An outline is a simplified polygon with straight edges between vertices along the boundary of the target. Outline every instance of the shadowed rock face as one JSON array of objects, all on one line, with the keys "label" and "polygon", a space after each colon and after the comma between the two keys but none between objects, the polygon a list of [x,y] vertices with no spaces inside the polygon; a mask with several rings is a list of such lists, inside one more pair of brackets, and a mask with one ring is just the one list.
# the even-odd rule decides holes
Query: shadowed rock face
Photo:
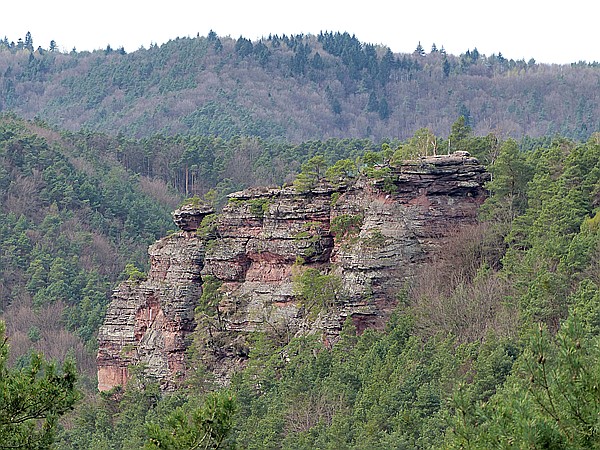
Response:
[{"label": "shadowed rock face", "polygon": [[[123,283],[115,292],[99,335],[98,372],[100,391],[126,382],[130,364],[144,364],[148,375],[158,378],[166,389],[173,387],[186,372],[184,353],[195,327],[194,312],[201,295],[203,279],[217,280],[220,284],[219,327],[231,343],[239,335],[256,331],[283,332],[289,335],[320,332],[326,342],[334,342],[345,320],[352,319],[359,332],[370,327],[382,327],[395,306],[397,294],[419,267],[427,263],[430,253],[444,244],[446,238],[461,226],[476,222],[477,208],[485,198],[483,186],[489,175],[475,159],[463,154],[412,161],[393,168],[385,180],[362,179],[350,186],[335,187],[322,185],[306,193],[299,193],[293,188],[255,188],[230,194],[230,200],[216,221],[216,230],[208,236],[199,237],[195,231],[211,210],[205,207],[178,210],[172,216],[183,231],[158,241],[150,247],[151,268],[146,281]],[[310,310],[297,299],[297,277],[308,269],[317,269],[336,281],[335,300],[319,310]],[[209,365],[210,369],[226,378],[233,359],[243,359],[243,355],[231,348],[223,348]]]}]

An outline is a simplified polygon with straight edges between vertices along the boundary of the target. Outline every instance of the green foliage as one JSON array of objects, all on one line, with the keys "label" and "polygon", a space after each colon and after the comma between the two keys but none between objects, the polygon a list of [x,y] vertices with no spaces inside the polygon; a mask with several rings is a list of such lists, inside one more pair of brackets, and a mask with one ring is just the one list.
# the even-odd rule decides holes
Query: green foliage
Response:
[{"label": "green foliage", "polygon": [[216,189],[212,188],[213,189],[209,189],[203,196],[203,199],[205,203],[213,208],[217,208],[217,202],[219,193],[218,193]]},{"label": "green foliage", "polygon": [[422,128],[417,130],[412,138],[407,141],[407,143],[401,146],[393,153],[392,160],[392,164],[397,166],[406,160],[413,160],[419,157],[425,157],[435,155],[437,152],[438,142],[436,137],[430,129]]},{"label": "green foliage", "polygon": [[297,251],[301,251],[301,254],[297,255],[297,263],[301,265],[308,261],[310,262],[313,257],[321,254],[323,250],[321,241],[323,233],[322,227],[322,223],[318,222],[308,222],[303,225],[303,230],[296,233],[293,237],[296,244]]},{"label": "green foliage", "polygon": [[203,199],[202,199],[196,195],[196,196],[189,197],[183,200],[179,206],[179,207],[188,206],[198,208],[205,205]]},{"label": "green foliage", "polygon": [[452,125],[450,134],[448,138],[449,142],[449,147],[452,152],[457,151],[468,151],[469,147],[469,139],[472,134],[472,130],[466,120],[465,115],[460,115],[456,121]]},{"label": "green foliage", "polygon": [[584,219],[584,221],[581,226],[583,231],[584,230],[590,232],[597,232],[600,226],[600,212],[597,212],[593,217]]},{"label": "green foliage", "polygon": [[125,266],[124,273],[127,278],[127,280],[135,283],[146,280],[147,276],[144,272],[138,269],[134,264],[130,263]]},{"label": "green foliage", "polygon": [[222,296],[222,294],[219,290],[223,283],[216,277],[207,275],[203,277],[202,292],[199,305],[197,307],[197,311],[208,315],[212,317],[216,314],[217,309]]},{"label": "green foliage", "polygon": [[297,240],[302,240],[307,239],[312,237],[312,235],[307,231],[302,231],[294,235],[294,239]]},{"label": "green foliage", "polygon": [[194,335],[188,354],[189,366],[194,368],[190,371],[192,375],[192,383],[204,389],[210,383],[211,379],[206,373],[205,368],[213,363],[213,359],[218,358],[219,349],[231,344],[236,339],[228,339],[225,323],[220,304],[223,294],[221,290],[222,282],[215,276],[205,275],[202,281],[202,293],[195,311],[195,318],[197,325],[197,331]]},{"label": "green foliage", "polygon": [[397,189],[395,182],[397,177],[393,175],[390,165],[393,160],[394,152],[388,143],[383,143],[381,152],[366,151],[357,160],[357,165],[361,174],[373,180],[374,184],[386,192],[390,193],[394,193]]},{"label": "green foliage", "polygon": [[383,246],[386,242],[386,238],[384,234],[378,229],[373,229],[370,233],[366,238],[362,239],[362,243],[368,248],[379,248]]},{"label": "green foliage", "polygon": [[456,401],[457,412],[455,426],[449,437],[449,448],[558,448],[581,449],[598,448],[600,444],[598,433],[599,420],[597,412],[600,399],[598,392],[599,372],[589,365],[589,361],[598,361],[598,336],[586,334],[577,317],[571,317],[565,322],[556,336],[551,336],[543,326],[529,333],[526,348],[518,360],[510,378],[504,387],[486,403],[471,403],[460,390],[457,394]]},{"label": "green foliage", "polygon": [[150,423],[146,425],[149,438],[144,448],[149,449],[164,449],[177,450],[186,448],[193,449],[217,449],[230,448],[225,442],[232,428],[236,402],[233,396],[225,391],[209,394],[204,400],[204,404],[197,408],[192,408],[188,405],[178,408],[165,419],[164,424]]},{"label": "green foliage", "polygon": [[344,160],[339,160],[331,166],[325,171],[325,177],[328,181],[334,185],[343,185],[348,183],[352,181],[357,175],[357,168],[355,163],[350,159],[342,159]]},{"label": "green foliage", "polygon": [[[600,179],[598,160],[599,145],[592,143],[578,145],[562,140],[557,140],[550,147],[537,149],[530,155],[534,173],[527,185],[527,206],[523,213],[512,220],[507,237],[509,249],[504,259],[505,272],[510,275],[520,295],[521,312],[535,321],[542,320],[555,330],[560,320],[566,317],[568,304],[565,300],[575,291],[585,269],[592,261],[597,241],[596,234],[581,226],[592,214],[594,201],[594,190]],[[504,198],[511,195],[508,189]]]},{"label": "green foliage", "polygon": [[54,440],[58,419],[71,409],[79,398],[79,393],[75,387],[77,377],[74,361],[65,361],[62,367],[48,362],[39,354],[31,354],[27,365],[19,369],[12,369],[7,366],[8,348],[4,322],[0,322],[0,448],[5,449],[21,448],[34,449],[49,448]]},{"label": "green foliage", "polygon": [[296,338],[283,348],[275,349],[261,341],[260,351],[251,351],[248,368],[234,379],[232,385],[239,402],[238,420],[232,437],[247,448],[345,448],[352,449],[375,448],[439,448],[443,438],[445,410],[453,380],[462,379],[461,366],[468,358],[465,352],[457,351],[451,339],[438,339],[425,342],[414,336],[411,320],[406,317],[394,316],[385,332],[368,331],[358,336],[349,319],[345,326],[338,343],[329,350],[325,349],[320,339],[313,337]]},{"label": "green foliage", "polygon": [[507,215],[505,219],[511,220],[524,212],[527,205],[527,185],[532,177],[532,169],[524,154],[519,149],[516,141],[510,139],[502,144],[497,157],[489,169],[492,175],[492,179],[485,187],[490,190],[492,197],[486,204],[482,212],[490,218],[498,218],[502,215]]},{"label": "green foliage", "polygon": [[263,218],[265,214],[269,211],[270,203],[271,203],[269,198],[259,198],[253,199],[247,201],[249,208],[251,214],[258,218]]},{"label": "green foliage", "polygon": [[208,215],[204,216],[196,232],[198,236],[208,240],[216,239],[218,236],[218,231],[217,227],[218,219],[218,215],[213,213]]},{"label": "green foliage", "polygon": [[368,176],[368,170],[373,169],[375,165],[383,163],[383,155],[379,152],[371,151],[367,151],[359,158],[359,166],[363,172],[366,172]]},{"label": "green foliage", "polygon": [[137,367],[131,367],[132,377],[125,388],[119,387],[112,390],[88,397],[85,402],[79,402],[70,418],[72,425],[61,430],[55,447],[61,450],[82,449],[123,449],[132,450],[142,448],[148,439],[146,424],[164,418],[176,408],[185,403],[185,398],[180,395],[161,395],[158,383],[143,376],[143,368]]},{"label": "green foliage", "polygon": [[396,180],[397,182],[397,176],[393,175],[390,167],[386,166],[386,167],[377,168],[369,172],[367,175],[374,179],[376,185],[377,185],[385,192],[392,194],[397,191]]},{"label": "green foliage", "polygon": [[298,192],[302,193],[304,192],[308,192],[316,187],[324,177],[326,169],[326,164],[324,156],[320,155],[316,155],[303,164],[301,168],[301,172],[299,173],[294,181],[294,186]]},{"label": "green foliage", "polygon": [[334,192],[333,194],[332,192],[330,203],[331,207],[334,207],[337,203],[339,199],[341,194],[338,192]]},{"label": "green foliage", "polygon": [[408,160],[412,160],[420,156],[418,149],[412,146],[403,145],[398,148],[394,153],[392,157],[391,163],[395,166],[401,166],[402,162]]},{"label": "green foliage", "polygon": [[331,231],[337,239],[343,239],[355,235],[359,232],[361,227],[363,223],[364,216],[361,214],[352,215],[348,214],[343,214],[333,218],[331,221]]},{"label": "green foliage", "polygon": [[28,338],[34,343],[40,340],[41,338],[41,333],[38,327],[36,326],[32,326],[29,330],[27,334]]},{"label": "green foliage", "polygon": [[515,291],[512,297],[518,303],[523,336],[522,351],[505,383],[499,384],[491,397],[473,395],[473,386],[465,385],[456,391],[455,400],[456,413],[447,441],[448,448],[600,448],[597,419],[597,371],[591,369],[598,358],[598,302],[597,267],[598,235],[595,223],[595,194],[600,178],[598,166],[598,144],[593,141],[580,145],[558,138],[549,145],[537,147],[526,153],[519,152],[515,142],[509,141],[501,145],[490,185],[494,194],[486,203],[486,218],[506,225],[508,250],[503,260],[501,274],[510,280]]},{"label": "green foliage", "polygon": [[341,281],[338,277],[332,274],[322,274],[318,269],[312,268],[301,269],[298,274],[294,276],[294,293],[308,313],[316,314],[322,310],[330,308],[338,302],[340,298],[342,286]]}]

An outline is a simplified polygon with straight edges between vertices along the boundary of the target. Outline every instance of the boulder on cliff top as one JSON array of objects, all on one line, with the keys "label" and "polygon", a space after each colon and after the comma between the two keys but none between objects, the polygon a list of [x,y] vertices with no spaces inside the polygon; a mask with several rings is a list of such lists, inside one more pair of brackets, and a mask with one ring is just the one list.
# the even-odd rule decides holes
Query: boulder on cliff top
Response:
[{"label": "boulder on cliff top", "polygon": [[194,202],[186,203],[181,206],[172,213],[173,220],[178,227],[184,231],[194,231],[198,229],[204,217],[215,212],[213,207],[197,199]]}]

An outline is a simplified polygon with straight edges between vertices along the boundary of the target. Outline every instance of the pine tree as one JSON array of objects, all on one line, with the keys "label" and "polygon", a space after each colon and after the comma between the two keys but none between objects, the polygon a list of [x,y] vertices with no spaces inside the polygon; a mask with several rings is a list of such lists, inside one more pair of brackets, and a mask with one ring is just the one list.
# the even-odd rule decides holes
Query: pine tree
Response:
[{"label": "pine tree", "polygon": [[27,365],[20,370],[7,368],[8,348],[4,322],[0,322],[0,449],[20,448],[35,449],[49,448],[53,441],[58,418],[71,409],[79,397],[75,384],[77,378],[74,363],[66,361],[61,369],[53,363],[46,362],[40,354],[32,354]]},{"label": "pine tree", "polygon": [[147,430],[149,437],[145,449],[167,449],[176,450],[185,448],[194,449],[217,449],[228,448],[226,440],[233,427],[233,419],[236,408],[236,403],[234,397],[226,391],[220,391],[208,395],[201,407],[193,409],[187,405],[176,409],[166,420],[166,424],[160,425],[153,423],[147,424]]},{"label": "pine tree", "polygon": [[316,70],[323,70],[324,68],[324,63],[322,58],[319,52],[316,52],[313,57],[311,61],[311,67]]},{"label": "pine tree", "polygon": [[389,106],[387,100],[384,98],[382,98],[379,103],[379,107],[378,111],[379,113],[379,117],[383,120],[384,120],[388,119],[391,113],[390,112]]},{"label": "pine tree", "polygon": [[253,53],[253,45],[250,40],[240,36],[241,37],[237,40],[234,48],[239,57],[243,58]]},{"label": "pine tree", "polygon": [[314,188],[323,178],[325,174],[326,166],[325,158],[321,155],[316,155],[301,166],[301,172],[294,181],[294,185],[297,191],[302,192],[307,192]]},{"label": "pine tree", "polygon": [[451,67],[449,61],[448,63],[448,59],[445,57],[444,56],[443,67],[443,72],[445,77],[449,77]]},{"label": "pine tree", "polygon": [[30,32],[28,30],[25,37],[24,48],[32,52],[33,52],[33,42],[32,37]]},{"label": "pine tree", "polygon": [[467,139],[472,136],[472,131],[466,121],[465,117],[462,114],[453,124],[451,128],[451,132],[449,136],[450,144],[452,151],[466,150],[468,149],[468,145]]},{"label": "pine tree", "polygon": [[388,48],[386,52],[382,58],[379,67],[379,80],[382,86],[385,86],[389,80],[391,73],[394,68],[395,63],[395,59],[392,51]]},{"label": "pine tree", "polygon": [[379,102],[375,93],[374,92],[370,92],[368,101],[367,106],[367,110],[370,112],[375,112],[379,110]]},{"label": "pine tree", "polygon": [[425,52],[423,47],[419,40],[419,42],[414,52],[415,55],[421,56],[425,56]]}]

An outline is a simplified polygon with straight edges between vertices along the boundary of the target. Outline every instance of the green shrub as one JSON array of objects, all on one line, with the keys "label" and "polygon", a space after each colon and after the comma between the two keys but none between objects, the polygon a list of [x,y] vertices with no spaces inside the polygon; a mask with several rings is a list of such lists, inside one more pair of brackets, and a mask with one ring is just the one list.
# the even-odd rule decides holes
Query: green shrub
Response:
[{"label": "green shrub", "polygon": [[217,225],[218,215],[213,213],[208,215],[204,216],[200,225],[196,232],[197,236],[206,239],[217,239],[218,235]]},{"label": "green shrub", "polygon": [[127,278],[128,281],[137,282],[141,281],[146,280],[147,276],[144,272],[137,268],[134,264],[130,263],[125,266],[124,273]]},{"label": "green shrub", "polygon": [[203,277],[202,292],[199,304],[196,309],[196,312],[202,312],[206,314],[210,317],[214,316],[217,308],[222,296],[220,289],[223,283],[219,279],[213,276],[208,275]]},{"label": "green shrub", "polygon": [[377,248],[381,247],[385,244],[386,238],[379,229],[373,229],[370,233],[368,237],[361,239],[364,245],[369,248]]},{"label": "green shrub", "polygon": [[294,277],[294,292],[309,314],[317,313],[334,305],[340,294],[341,290],[341,281],[338,276],[323,274],[317,269],[313,268],[308,268]]},{"label": "green shrub", "polygon": [[194,197],[190,197],[183,200],[179,207],[187,206],[198,207],[203,206],[205,203],[201,198],[197,196],[192,196]]},{"label": "green shrub", "polygon": [[267,198],[259,198],[255,199],[249,200],[247,202],[249,206],[250,213],[254,216],[258,218],[263,218],[268,211],[270,206],[270,200]]},{"label": "green shrub", "polygon": [[333,193],[332,193],[330,201],[331,207],[334,207],[337,203],[341,194],[339,193],[341,192],[335,192]]},{"label": "green shrub", "polygon": [[347,214],[343,214],[332,219],[331,224],[331,231],[335,236],[337,238],[343,238],[347,236],[358,234],[363,223],[364,218],[362,214],[351,215]]}]

